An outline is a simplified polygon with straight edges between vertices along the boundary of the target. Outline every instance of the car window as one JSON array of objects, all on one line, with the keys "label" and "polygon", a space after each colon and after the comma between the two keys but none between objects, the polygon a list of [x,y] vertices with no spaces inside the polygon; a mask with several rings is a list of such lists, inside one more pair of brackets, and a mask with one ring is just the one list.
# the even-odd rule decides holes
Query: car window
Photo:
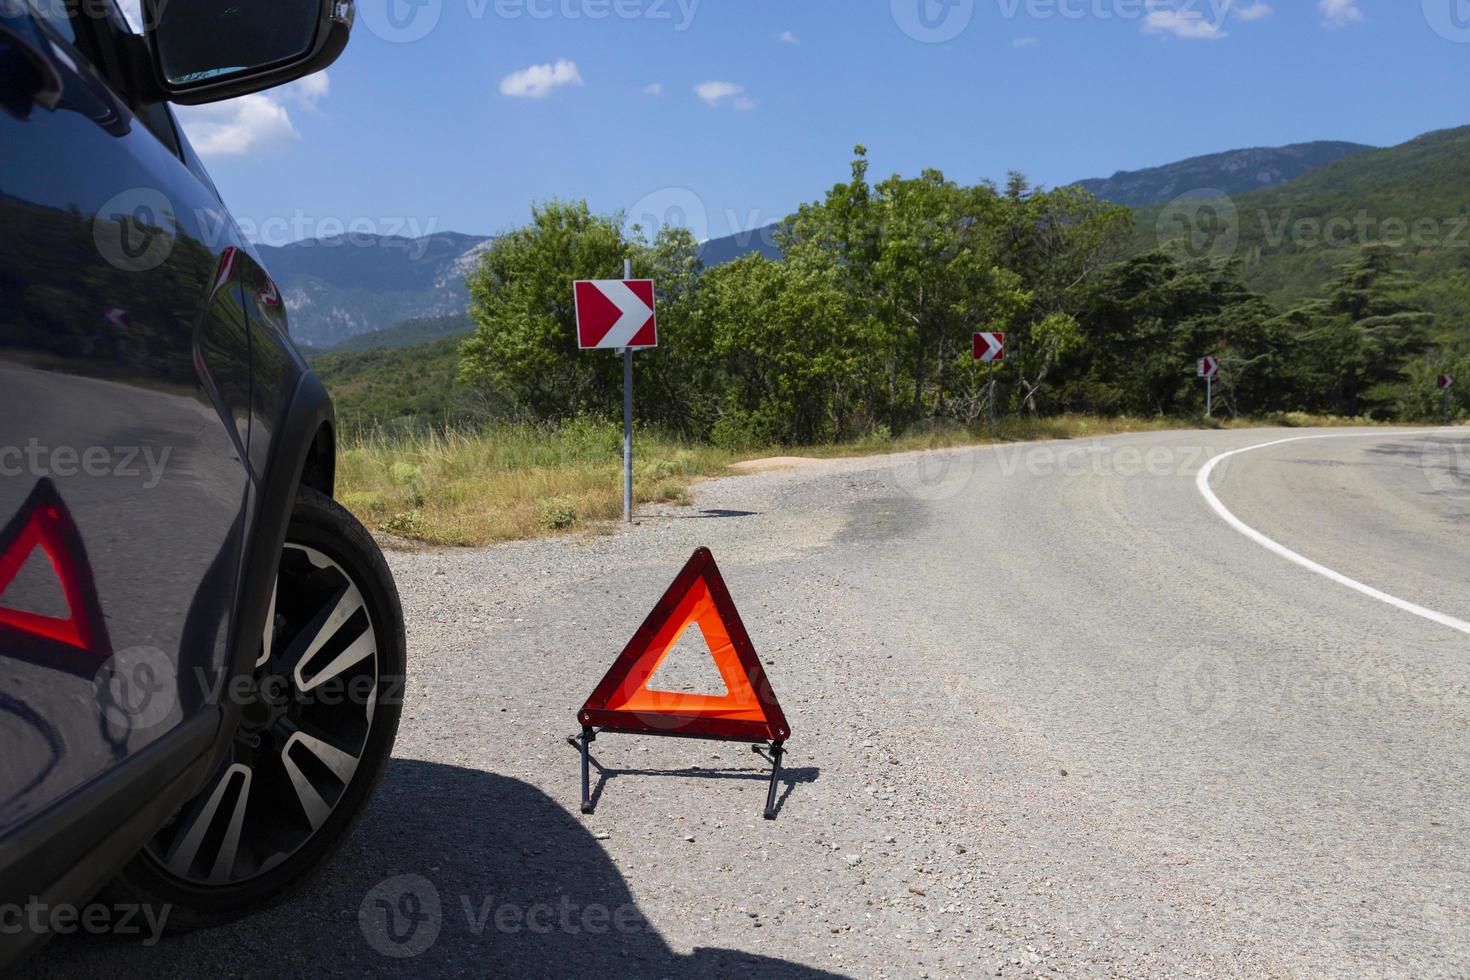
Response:
[{"label": "car window", "polygon": [[129,33],[141,36],[143,32],[140,26],[142,22],[142,12],[139,0],[134,0],[121,6],[112,0],[104,0],[108,18],[119,32]]},{"label": "car window", "polygon": [[182,158],[175,122],[165,102],[141,96],[128,68],[125,47],[129,45],[142,46],[143,42],[133,19],[142,20],[136,3],[129,3],[131,13],[126,14],[114,0],[30,0],[36,3],[80,3],[79,16],[91,18],[79,23],[77,46],[86,56],[88,61],[117,97],[126,103],[136,119],[173,153]]}]

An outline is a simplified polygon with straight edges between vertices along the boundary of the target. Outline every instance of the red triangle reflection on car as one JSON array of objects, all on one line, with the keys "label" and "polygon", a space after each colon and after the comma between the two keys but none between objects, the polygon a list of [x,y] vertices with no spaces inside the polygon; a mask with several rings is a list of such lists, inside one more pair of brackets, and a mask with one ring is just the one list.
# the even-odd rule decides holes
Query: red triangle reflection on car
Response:
[{"label": "red triangle reflection on car", "polygon": [[[105,657],[112,653],[90,566],[76,525],[51,480],[42,478],[10,523],[0,530],[0,629],[13,630]],[[48,616],[7,605],[5,595],[29,557],[38,547],[45,554],[59,583],[69,614],[65,617]]]}]

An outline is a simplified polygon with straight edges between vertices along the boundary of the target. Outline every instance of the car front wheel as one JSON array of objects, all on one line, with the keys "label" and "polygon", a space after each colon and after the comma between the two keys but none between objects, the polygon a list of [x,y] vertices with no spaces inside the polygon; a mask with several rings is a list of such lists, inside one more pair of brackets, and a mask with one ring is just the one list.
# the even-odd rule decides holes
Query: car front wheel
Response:
[{"label": "car front wheel", "polygon": [[384,558],[369,534],[347,511],[324,494],[303,487],[296,502],[280,559],[270,612],[250,682],[233,688],[242,699],[240,721],[229,749],[208,785],[151,840],[113,886],[136,901],[172,905],[169,926],[180,931],[218,924],[279,901],[318,870],[347,835],[365,810],[390,754],[398,724],[406,665],[404,626],[397,592]]}]

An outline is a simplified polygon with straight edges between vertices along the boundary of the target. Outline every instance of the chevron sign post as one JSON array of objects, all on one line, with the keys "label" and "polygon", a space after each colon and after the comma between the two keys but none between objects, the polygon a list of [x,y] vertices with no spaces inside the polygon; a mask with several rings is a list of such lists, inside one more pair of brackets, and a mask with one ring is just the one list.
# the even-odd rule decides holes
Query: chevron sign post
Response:
[{"label": "chevron sign post", "polygon": [[623,280],[584,280],[574,282],[574,299],[579,348],[586,350],[617,350],[622,352],[624,361],[624,516],[626,522],[632,522],[632,416],[633,384],[632,357],[634,350],[658,347],[653,280],[633,280],[630,260],[625,260]]},{"label": "chevron sign post", "polygon": [[994,427],[995,378],[994,371],[995,363],[1004,360],[1004,352],[1005,334],[1001,332],[976,332],[973,336],[972,344],[974,361],[989,364],[988,409],[989,424]]},{"label": "chevron sign post", "polygon": [[1207,384],[1207,417],[1212,417],[1212,391],[1213,381],[1219,373],[1219,366],[1218,359],[1212,356],[1207,356],[1200,359],[1197,364],[1197,376],[1206,380]]}]

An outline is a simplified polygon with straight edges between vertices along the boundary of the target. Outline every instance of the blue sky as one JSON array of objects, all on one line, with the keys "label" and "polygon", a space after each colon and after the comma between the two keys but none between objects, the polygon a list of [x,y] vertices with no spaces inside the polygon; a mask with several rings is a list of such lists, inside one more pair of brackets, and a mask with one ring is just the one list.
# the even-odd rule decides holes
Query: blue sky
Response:
[{"label": "blue sky", "polygon": [[272,244],[352,228],[399,234],[500,231],[526,220],[533,199],[584,198],[599,212],[627,209],[686,222],[711,238],[776,220],[845,176],[854,143],[865,143],[876,175],[938,167],[958,181],[1000,180],[1013,168],[1048,186],[1232,148],[1335,138],[1388,146],[1430,130],[1470,123],[1470,0],[385,0],[359,0],[358,22],[346,52],[328,72],[277,91],[180,114],[231,208],[251,235]]}]

